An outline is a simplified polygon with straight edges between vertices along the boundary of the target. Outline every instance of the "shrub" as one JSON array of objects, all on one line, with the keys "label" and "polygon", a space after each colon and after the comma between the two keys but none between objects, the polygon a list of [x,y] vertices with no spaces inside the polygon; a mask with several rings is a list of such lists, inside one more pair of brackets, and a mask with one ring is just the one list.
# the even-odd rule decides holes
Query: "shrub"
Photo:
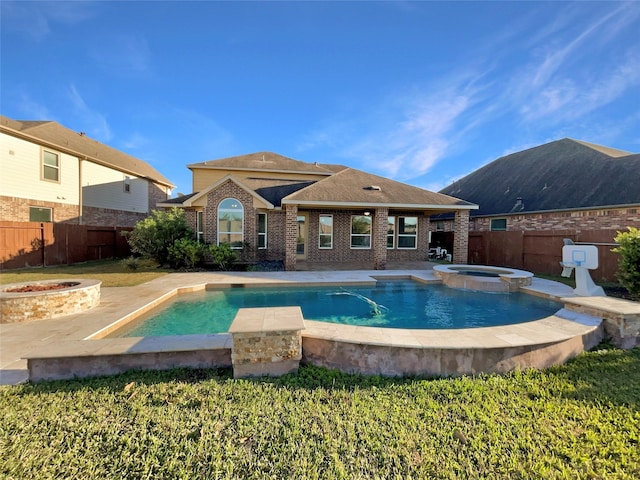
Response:
[{"label": "shrub", "polygon": [[205,253],[207,250],[207,246],[192,239],[187,238],[183,238],[178,240],[168,248],[168,259],[172,267],[177,269],[180,268],[193,269],[202,263]]},{"label": "shrub", "polygon": [[611,250],[614,252],[620,254],[620,259],[618,265],[617,277],[620,282],[629,292],[632,299],[636,300],[640,300],[640,229],[633,227],[627,227],[628,232],[618,232],[614,240],[619,246]]},{"label": "shrub", "polygon": [[132,271],[136,271],[138,269],[139,265],[139,260],[137,257],[131,256],[130,257],[123,259],[121,263],[128,269]]},{"label": "shrub", "polygon": [[188,226],[185,218],[184,211],[174,207],[173,209],[160,211],[156,210],[152,211],[150,216],[143,220],[137,222],[133,230],[129,232],[124,233],[131,248],[132,252],[136,253],[144,257],[152,258],[162,265],[169,263],[169,249],[177,240],[193,238],[193,232]]},{"label": "shrub", "polygon": [[231,269],[233,263],[237,260],[237,256],[234,250],[231,249],[230,245],[227,244],[217,245],[212,244],[208,246],[208,251],[206,255],[208,259],[216,270],[226,271]]}]

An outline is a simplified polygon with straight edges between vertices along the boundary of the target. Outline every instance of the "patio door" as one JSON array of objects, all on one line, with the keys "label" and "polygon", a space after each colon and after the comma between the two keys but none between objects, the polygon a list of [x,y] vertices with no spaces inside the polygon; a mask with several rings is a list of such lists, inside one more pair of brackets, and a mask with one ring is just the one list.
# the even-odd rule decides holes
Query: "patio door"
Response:
[{"label": "patio door", "polygon": [[296,259],[303,260],[307,258],[307,236],[308,228],[307,213],[299,213],[297,216],[297,238],[296,255]]}]

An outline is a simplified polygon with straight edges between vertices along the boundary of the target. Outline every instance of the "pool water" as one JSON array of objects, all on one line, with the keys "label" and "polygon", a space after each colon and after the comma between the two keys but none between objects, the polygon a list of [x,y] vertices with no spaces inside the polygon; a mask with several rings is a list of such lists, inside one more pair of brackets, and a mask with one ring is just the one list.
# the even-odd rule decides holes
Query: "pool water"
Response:
[{"label": "pool water", "polygon": [[115,335],[132,337],[222,333],[227,331],[239,308],[286,306],[301,306],[304,319],[353,325],[414,329],[438,329],[482,327],[520,323],[540,319],[553,314],[562,307],[560,303],[523,293],[489,293],[454,289],[438,284],[427,285],[408,280],[377,281],[376,286],[230,288],[179,295],[170,305],[154,311],[134,323],[119,330]]}]

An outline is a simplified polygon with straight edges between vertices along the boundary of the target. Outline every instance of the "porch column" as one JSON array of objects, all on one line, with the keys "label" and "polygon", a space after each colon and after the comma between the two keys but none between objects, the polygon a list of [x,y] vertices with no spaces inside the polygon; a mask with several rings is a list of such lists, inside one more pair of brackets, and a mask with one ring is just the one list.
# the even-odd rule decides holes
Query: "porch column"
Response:
[{"label": "porch column", "polygon": [[454,234],[453,257],[453,262],[459,264],[466,264],[468,260],[469,224],[469,210],[459,210],[455,212],[454,223]]},{"label": "porch column", "polygon": [[295,271],[296,267],[297,233],[297,216],[298,210],[297,205],[285,205],[286,212],[285,217],[285,253],[284,266],[286,271]]},{"label": "porch column", "polygon": [[373,220],[372,232],[373,236],[373,247],[374,269],[378,270],[382,270],[386,269],[387,257],[387,231],[388,207],[380,207],[375,209],[375,214]]}]

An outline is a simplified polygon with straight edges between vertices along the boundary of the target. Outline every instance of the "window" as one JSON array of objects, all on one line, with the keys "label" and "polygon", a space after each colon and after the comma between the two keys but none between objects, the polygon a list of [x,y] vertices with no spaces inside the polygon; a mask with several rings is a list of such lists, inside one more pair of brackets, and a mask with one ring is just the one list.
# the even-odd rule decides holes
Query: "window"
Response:
[{"label": "window", "polygon": [[319,218],[319,249],[333,249],[333,215],[323,215],[321,214]]},{"label": "window", "polygon": [[231,198],[227,198],[220,203],[218,209],[218,223],[217,244],[228,244],[235,249],[241,249],[243,242],[243,234],[244,212],[243,206],[237,199]]},{"label": "window", "polygon": [[257,217],[258,219],[258,249],[267,249],[267,213],[258,213]]},{"label": "window", "polygon": [[126,193],[130,193],[131,191],[131,179],[129,176],[125,176],[124,178],[123,185],[123,191]]},{"label": "window", "polygon": [[42,178],[46,180],[58,182],[60,181],[60,170],[59,155],[55,153],[45,150],[43,150],[42,163]]},{"label": "window", "polygon": [[351,249],[371,249],[371,217],[363,215],[355,215],[351,217]]},{"label": "window", "polygon": [[389,218],[388,216],[387,229],[387,249],[393,249],[395,246],[395,217],[391,216]]},{"label": "window", "polygon": [[52,208],[34,207],[29,207],[29,221],[34,222],[52,222]]},{"label": "window", "polygon": [[196,238],[198,242],[202,242],[204,237],[204,212],[199,210],[196,214]]},{"label": "window", "polygon": [[443,231],[445,230],[444,225],[444,221],[436,221],[436,231]]},{"label": "window", "polygon": [[417,233],[418,217],[398,217],[398,249],[417,249]]},{"label": "window", "polygon": [[491,219],[490,226],[490,230],[493,231],[506,231],[507,229],[507,222],[506,218],[501,218],[503,219]]}]

